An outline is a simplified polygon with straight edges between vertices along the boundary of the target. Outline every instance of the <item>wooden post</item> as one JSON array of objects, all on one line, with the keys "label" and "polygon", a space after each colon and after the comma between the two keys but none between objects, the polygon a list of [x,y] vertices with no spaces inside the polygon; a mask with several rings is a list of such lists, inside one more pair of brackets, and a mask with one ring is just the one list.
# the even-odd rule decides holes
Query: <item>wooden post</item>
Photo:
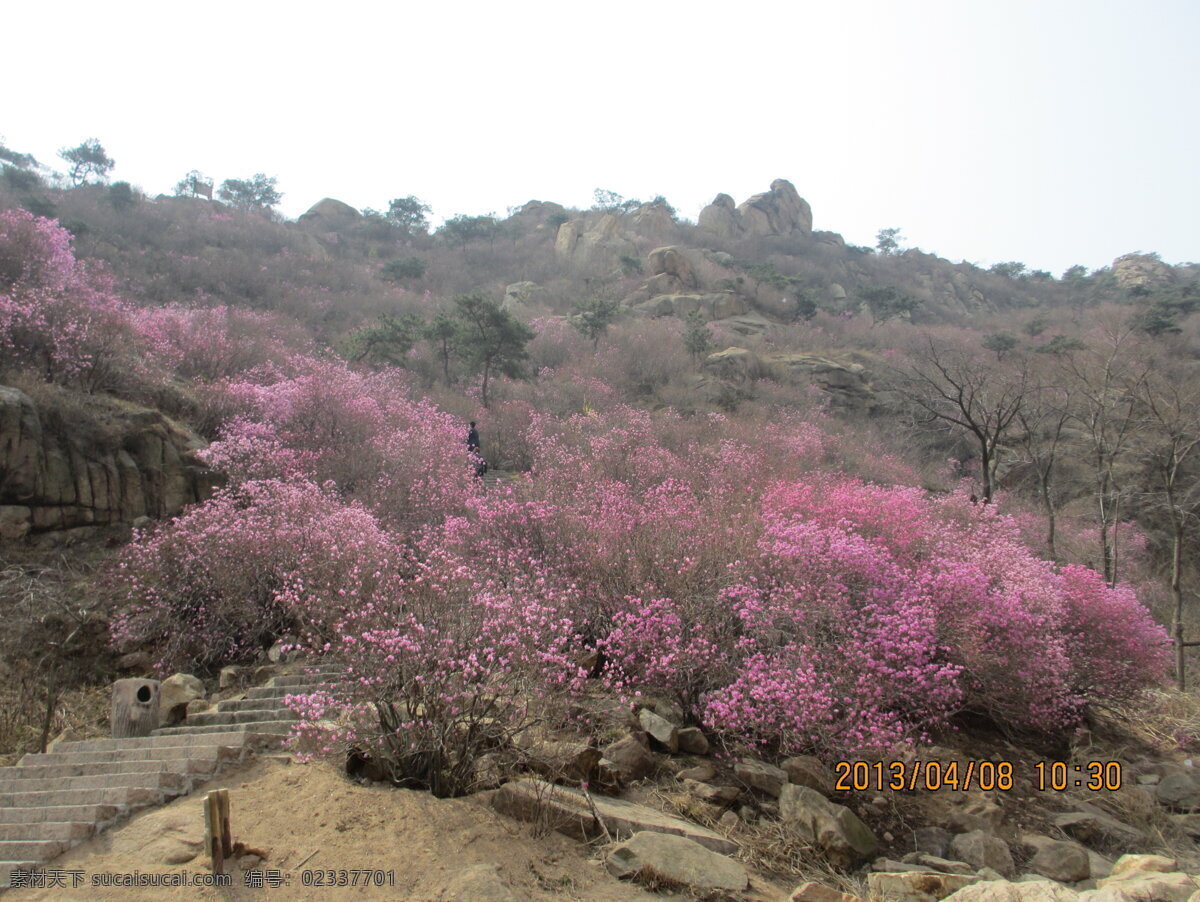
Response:
[{"label": "wooden post", "polygon": [[230,822],[230,807],[228,790],[213,790],[206,795],[204,807],[205,817],[205,846],[212,863],[212,873],[217,874],[224,874],[225,859],[232,856],[233,846]]}]

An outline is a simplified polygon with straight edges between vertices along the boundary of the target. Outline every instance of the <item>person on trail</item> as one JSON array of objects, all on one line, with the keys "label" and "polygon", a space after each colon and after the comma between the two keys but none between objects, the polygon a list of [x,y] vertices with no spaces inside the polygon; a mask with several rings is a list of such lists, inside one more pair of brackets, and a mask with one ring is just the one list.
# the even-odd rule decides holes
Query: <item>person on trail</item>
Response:
[{"label": "person on trail", "polygon": [[467,448],[469,452],[478,452],[480,449],[480,441],[475,421],[470,421],[470,427],[466,442]]}]

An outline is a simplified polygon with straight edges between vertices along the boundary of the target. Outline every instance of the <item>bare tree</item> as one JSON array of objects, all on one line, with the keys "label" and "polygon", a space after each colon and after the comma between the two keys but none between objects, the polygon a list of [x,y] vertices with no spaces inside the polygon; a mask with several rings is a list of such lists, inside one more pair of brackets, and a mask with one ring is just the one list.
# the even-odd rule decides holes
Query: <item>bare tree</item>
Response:
[{"label": "bare tree", "polygon": [[1200,389],[1194,367],[1190,373],[1154,372],[1141,381],[1138,394],[1142,415],[1139,425],[1139,440],[1144,443],[1143,458],[1152,477],[1153,493],[1167,521],[1171,542],[1170,586],[1173,612],[1172,631],[1175,656],[1176,681],[1181,692],[1186,687],[1185,648],[1200,642],[1184,642],[1184,598],[1182,588],[1185,548],[1200,519],[1200,482],[1197,465],[1200,454]]},{"label": "bare tree", "polygon": [[925,350],[915,356],[906,369],[900,372],[896,387],[926,423],[940,422],[965,433],[976,441],[979,451],[984,503],[990,502],[994,497],[1000,446],[1011,430],[1026,401],[1030,388],[1028,360],[1023,357],[1015,357],[1005,362],[986,359],[981,354],[942,346],[929,339]]},{"label": "bare tree", "polygon": [[1071,418],[1070,390],[1059,381],[1053,379],[1051,372],[1044,371],[1036,379],[1015,417],[1019,428],[1014,437],[1014,444],[1033,470],[1047,522],[1047,549],[1051,559],[1058,560],[1056,543],[1057,521],[1057,479],[1060,459],[1067,445],[1067,425]]},{"label": "bare tree", "polygon": [[1069,380],[1073,402],[1072,420],[1081,432],[1093,475],[1094,491],[1100,534],[1100,548],[1104,575],[1109,584],[1115,586],[1118,580],[1119,554],[1117,531],[1132,475],[1131,447],[1137,426],[1138,389],[1145,377],[1148,364],[1138,359],[1136,338],[1128,326],[1109,324],[1103,327],[1103,342],[1081,352],[1063,355],[1064,373]]}]

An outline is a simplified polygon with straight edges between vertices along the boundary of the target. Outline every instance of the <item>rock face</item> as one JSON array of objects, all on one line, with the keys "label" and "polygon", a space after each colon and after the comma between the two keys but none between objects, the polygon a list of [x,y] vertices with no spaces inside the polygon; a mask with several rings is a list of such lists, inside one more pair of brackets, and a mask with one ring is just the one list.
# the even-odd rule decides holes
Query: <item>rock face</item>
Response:
[{"label": "rock face", "polygon": [[157,412],[127,405],[106,412],[106,429],[119,439],[101,448],[79,435],[48,430],[34,401],[18,389],[0,386],[0,539],[18,539],[33,532],[131,523],[141,516],[165,517],[176,514],[187,504],[207,498],[222,477],[205,467],[193,453],[205,443]]},{"label": "rock face", "polygon": [[611,874],[620,878],[633,877],[649,882],[660,880],[676,884],[683,884],[701,891],[718,890],[737,892],[747,889],[749,882],[745,868],[734,860],[710,850],[687,838],[652,832],[637,832],[632,838],[616,847],[608,856],[606,865]]},{"label": "rock face", "polygon": [[303,225],[321,231],[334,231],[356,223],[361,217],[359,211],[344,202],[331,198],[324,198],[315,204],[299,217],[298,222]]},{"label": "rock face", "polygon": [[1125,290],[1136,288],[1145,289],[1151,291],[1168,287],[1174,284],[1176,280],[1175,270],[1153,255],[1132,253],[1116,258],[1112,264],[1113,274],[1118,284]]},{"label": "rock face", "polygon": [[706,294],[665,294],[657,296],[636,305],[635,310],[640,313],[651,316],[673,316],[684,318],[693,313],[697,313],[707,322],[745,314],[750,310],[745,298],[731,292],[719,292]]},{"label": "rock face", "polygon": [[753,196],[735,208],[732,198],[725,194],[719,194],[710,205],[701,211],[698,221],[700,227],[725,238],[750,237],[763,237],[775,235],[812,234],[812,215],[810,207],[788,180],[778,179],[772,183],[769,191]]},{"label": "rock face", "polygon": [[685,250],[676,246],[667,246],[655,249],[648,255],[646,270],[649,277],[666,276],[667,280],[663,280],[668,290],[655,291],[650,295],[676,293],[700,287],[692,264]]},{"label": "rock face", "polygon": [[505,287],[504,297],[501,303],[501,309],[520,319],[529,319],[534,313],[533,306],[544,301],[546,294],[546,289],[532,281],[523,281],[510,284]]},{"label": "rock face", "polygon": [[637,256],[637,250],[631,239],[621,230],[618,218],[612,214],[606,214],[589,227],[585,220],[572,220],[562,224],[557,234],[555,245],[556,255],[575,267],[615,266],[621,256]]},{"label": "rock face", "polygon": [[869,371],[858,359],[870,360],[866,355],[850,354],[835,354],[823,355],[804,353],[770,354],[760,355],[744,348],[732,347],[710,354],[705,361],[705,368],[724,379],[737,382],[766,377],[782,383],[803,386],[811,385],[827,393],[834,408],[844,410],[870,410],[877,405]]}]

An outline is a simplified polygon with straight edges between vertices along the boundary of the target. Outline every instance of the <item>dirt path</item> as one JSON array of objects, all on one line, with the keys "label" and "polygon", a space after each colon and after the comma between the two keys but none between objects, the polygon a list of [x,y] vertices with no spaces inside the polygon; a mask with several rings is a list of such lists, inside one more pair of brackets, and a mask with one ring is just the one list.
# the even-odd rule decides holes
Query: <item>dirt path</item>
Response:
[{"label": "dirt path", "polygon": [[[327,900],[354,899],[516,902],[551,900],[632,900],[663,899],[611,877],[587,847],[556,834],[537,836],[531,828],[495,814],[482,797],[442,801],[423,793],[354,784],[327,763],[300,764],[263,760],[210,782],[198,792],[142,814],[67,853],[52,864],[65,872],[66,887],[12,890],[4,900],[194,900]],[[248,871],[231,866],[232,887],[96,886],[93,881],[106,874],[204,875],[209,871],[202,847],[203,818],[201,804],[203,790],[229,788],[234,839],[268,854],[260,865],[243,859]],[[336,887],[303,885],[324,869],[380,871],[385,886]],[[272,870],[287,881],[286,886],[255,888],[246,885],[257,867],[266,881]],[[82,872],[83,885],[72,890],[73,872]]]}]

